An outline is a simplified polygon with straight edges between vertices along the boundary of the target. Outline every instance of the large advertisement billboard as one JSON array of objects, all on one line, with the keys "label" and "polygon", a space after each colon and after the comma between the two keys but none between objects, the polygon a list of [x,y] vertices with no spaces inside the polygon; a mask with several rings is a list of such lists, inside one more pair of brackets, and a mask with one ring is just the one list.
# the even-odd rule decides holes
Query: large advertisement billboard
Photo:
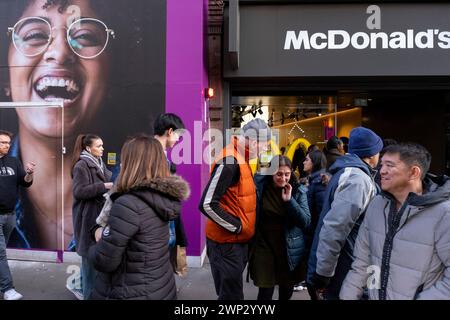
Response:
[{"label": "large advertisement billboard", "polygon": [[[155,116],[165,110],[166,0],[0,0],[0,102],[9,102],[19,105],[23,102],[35,102],[40,105],[47,102],[64,101],[64,114],[62,119],[59,108],[16,108],[12,112],[0,109],[0,128],[15,133],[11,152],[25,163],[31,161],[37,163],[33,186],[23,191],[16,209],[17,229],[10,241],[10,247],[52,250],[68,250],[72,240],[72,197],[71,170],[72,152],[76,136],[81,133],[94,133],[101,137],[105,146],[104,160],[113,172],[117,173],[120,148],[127,136],[140,132],[151,133],[151,125]],[[59,144],[64,137],[64,157]]]}]

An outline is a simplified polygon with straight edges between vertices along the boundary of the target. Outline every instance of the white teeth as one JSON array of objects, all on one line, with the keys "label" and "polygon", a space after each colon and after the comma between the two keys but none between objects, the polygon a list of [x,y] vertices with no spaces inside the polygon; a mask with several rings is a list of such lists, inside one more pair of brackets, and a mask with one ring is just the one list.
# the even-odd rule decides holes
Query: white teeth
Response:
[{"label": "white teeth", "polygon": [[80,90],[78,85],[74,80],[69,78],[53,77],[45,77],[40,79],[36,85],[36,90],[40,91],[44,91],[48,89],[48,87],[59,87],[66,88],[67,92],[73,93],[77,93]]},{"label": "white teeth", "polygon": [[50,102],[57,102],[62,100],[62,98],[51,97],[47,97],[46,96],[45,101]]}]

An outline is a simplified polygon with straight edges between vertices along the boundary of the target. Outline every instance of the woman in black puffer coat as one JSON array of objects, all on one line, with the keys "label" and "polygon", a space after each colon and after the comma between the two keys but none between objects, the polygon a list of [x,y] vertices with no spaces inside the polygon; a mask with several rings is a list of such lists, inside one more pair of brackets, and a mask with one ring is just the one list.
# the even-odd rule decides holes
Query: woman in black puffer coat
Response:
[{"label": "woman in black puffer coat", "polygon": [[169,221],[178,217],[181,206],[181,200],[187,199],[190,192],[188,184],[181,178],[177,176],[170,176],[168,165],[160,143],[156,139],[145,136],[139,136],[131,139],[124,144],[121,153],[121,171],[117,181],[117,192],[112,195],[113,204],[107,226],[95,233],[101,232],[101,238],[98,243],[89,249],[89,258],[99,272],[91,299],[127,299],[160,300],[176,299],[176,290],[174,274],[169,259]]}]

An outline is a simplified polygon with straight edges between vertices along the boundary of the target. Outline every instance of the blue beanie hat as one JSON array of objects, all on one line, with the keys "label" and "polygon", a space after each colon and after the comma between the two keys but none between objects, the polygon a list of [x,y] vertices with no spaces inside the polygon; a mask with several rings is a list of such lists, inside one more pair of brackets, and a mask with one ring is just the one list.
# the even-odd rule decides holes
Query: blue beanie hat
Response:
[{"label": "blue beanie hat", "polygon": [[357,127],[352,129],[350,133],[348,149],[349,153],[355,154],[361,158],[369,157],[373,156],[381,151],[383,147],[383,143],[381,138],[371,130],[363,127]]}]

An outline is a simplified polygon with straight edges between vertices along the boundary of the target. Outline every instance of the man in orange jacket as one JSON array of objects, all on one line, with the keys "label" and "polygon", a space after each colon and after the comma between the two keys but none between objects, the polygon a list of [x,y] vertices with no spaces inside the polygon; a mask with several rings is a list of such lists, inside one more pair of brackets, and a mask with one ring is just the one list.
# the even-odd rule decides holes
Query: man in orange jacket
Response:
[{"label": "man in orange jacket", "polygon": [[233,138],[229,145],[224,148],[213,164],[211,177],[203,193],[199,208],[203,214],[209,218],[206,225],[207,251],[216,290],[219,300],[244,300],[242,274],[248,261],[248,241],[253,237],[256,217],[256,190],[251,169],[248,160],[255,158],[261,153],[267,151],[271,136],[271,131],[265,122],[260,119],[253,119],[242,128],[239,136]]}]

